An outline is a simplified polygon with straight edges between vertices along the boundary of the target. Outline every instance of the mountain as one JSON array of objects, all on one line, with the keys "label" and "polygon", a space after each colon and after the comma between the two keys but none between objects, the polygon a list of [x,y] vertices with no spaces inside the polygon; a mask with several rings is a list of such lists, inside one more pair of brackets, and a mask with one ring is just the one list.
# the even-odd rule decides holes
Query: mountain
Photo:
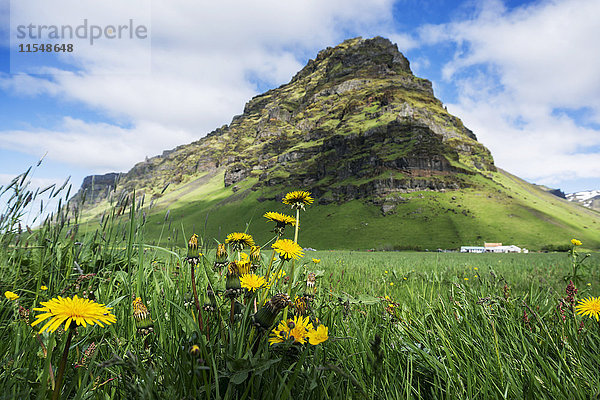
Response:
[{"label": "mountain", "polygon": [[158,240],[166,214],[170,224],[179,228],[169,234],[176,237],[183,226],[186,231],[203,229],[206,236],[221,239],[230,231],[249,228],[259,239],[268,239],[268,227],[261,215],[268,210],[282,211],[281,198],[288,190],[311,190],[316,200],[302,220],[304,246],[323,248],[432,248],[501,241],[533,247],[568,242],[573,236],[600,248],[599,214],[575,206],[496,168],[491,154],[458,118],[449,114],[442,102],[435,98],[430,81],[412,75],[409,62],[388,39],[377,37],[372,39],[350,39],[333,48],[324,49],[286,84],[255,97],[246,104],[243,114],[233,117],[231,123],[215,130],[196,142],[181,146],[137,164],[128,173],[87,178],[72,202],[81,206],[89,230],[112,203],[122,203],[134,193],[147,209],[149,235]]},{"label": "mountain", "polygon": [[573,202],[578,203],[584,206],[595,210],[600,211],[600,190],[592,190],[588,191],[584,191],[573,193],[567,194],[566,197],[568,200]]}]

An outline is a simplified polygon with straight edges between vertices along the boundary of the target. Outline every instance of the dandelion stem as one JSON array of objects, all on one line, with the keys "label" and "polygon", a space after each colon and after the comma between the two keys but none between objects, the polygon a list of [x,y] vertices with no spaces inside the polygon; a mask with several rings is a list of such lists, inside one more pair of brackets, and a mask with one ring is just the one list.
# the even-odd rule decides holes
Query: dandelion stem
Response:
[{"label": "dandelion stem", "polygon": [[231,300],[230,317],[230,322],[232,326],[234,322],[234,318],[235,302],[235,298],[232,298]]},{"label": "dandelion stem", "polygon": [[292,259],[291,264],[290,274],[289,278],[288,287],[288,294],[291,298],[291,296],[292,289],[294,278],[295,260],[296,259]]},{"label": "dandelion stem", "polygon": [[196,308],[198,312],[198,318],[199,328],[202,333],[203,331],[203,322],[200,304],[199,301],[196,287],[195,276],[195,265],[194,263],[190,263],[191,270],[191,274],[192,286],[195,303]]},{"label": "dandelion stem", "polygon": [[[272,266],[275,256],[276,251],[273,248],[272,252],[267,269],[267,271],[265,277],[265,278],[268,283],[269,279]],[[278,235],[277,238],[278,241],[282,235]]]},{"label": "dandelion stem", "polygon": [[296,219],[295,230],[294,241],[296,244],[298,239],[299,225],[299,219],[300,211],[298,207],[296,210]]},{"label": "dandelion stem", "polygon": [[[288,284],[288,296],[292,297],[292,288],[294,279],[295,259],[292,259],[291,264],[290,274]],[[289,306],[286,306],[285,310],[284,308],[283,320],[286,321],[287,319],[288,310]]]},{"label": "dandelion stem", "polygon": [[[273,248],[271,255],[267,269],[265,277],[267,284],[268,285],[273,262],[274,260],[276,251]],[[262,305],[266,299],[267,296],[269,291],[270,290],[266,289],[260,299],[260,304]],[[276,240],[279,240],[281,236],[282,235],[278,235]]]},{"label": "dandelion stem", "polygon": [[59,368],[57,374],[56,383],[52,397],[52,400],[56,400],[59,399],[60,395],[63,378],[68,356],[68,354],[74,329],[69,328],[68,329],[68,335],[60,362]]}]

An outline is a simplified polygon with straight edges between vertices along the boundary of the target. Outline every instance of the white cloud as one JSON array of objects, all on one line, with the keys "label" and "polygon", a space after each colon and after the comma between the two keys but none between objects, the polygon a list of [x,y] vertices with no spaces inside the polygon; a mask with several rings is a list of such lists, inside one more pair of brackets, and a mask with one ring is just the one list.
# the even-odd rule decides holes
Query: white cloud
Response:
[{"label": "white cloud", "polygon": [[[37,129],[0,132],[0,147],[28,152],[39,151],[40,147],[48,149],[50,159],[99,171],[112,170],[127,170],[144,157],[197,139],[231,120],[232,116],[241,113],[244,103],[257,93],[257,88],[250,78],[257,77],[261,82],[274,86],[287,82],[303,65],[298,56],[315,56],[318,49],[334,45],[349,35],[372,35],[392,27],[391,0],[362,1],[358,0],[333,0],[325,2],[314,0],[276,1],[272,0],[208,2],[154,0],[152,4],[152,21],[151,26],[152,48],[151,74],[108,73],[116,59],[121,66],[135,65],[144,48],[134,45],[126,53],[119,47],[96,45],[92,48],[81,48],[75,61],[82,69],[77,72],[63,72],[50,77],[36,76],[0,76],[0,89],[13,95],[50,96],[77,102],[100,112],[109,119],[131,127],[125,128],[110,124],[87,123],[78,119],[76,115],[66,115],[61,126],[54,129]],[[103,21],[108,21],[128,9],[119,1],[108,1],[106,8],[111,13],[93,17]],[[45,18],[64,11],[54,7],[44,11]],[[78,22],[79,18],[70,14],[59,18]],[[407,37],[399,35],[399,39],[410,45]]]},{"label": "white cloud", "polygon": [[161,125],[148,122],[141,122],[131,129],[127,129],[104,123],[89,123],[68,117],[64,117],[61,125],[54,129],[43,129],[23,131],[12,131],[0,132],[0,141],[6,149],[24,152],[42,148],[47,150],[47,158],[61,160],[66,163],[73,165],[84,165],[93,171],[100,173],[114,170],[121,171],[130,169],[135,162],[142,161],[145,156],[154,154],[158,149],[167,149],[170,142],[185,143],[193,141],[193,137],[187,132],[180,130],[168,129]]},{"label": "white cloud", "polygon": [[407,51],[416,47],[418,47],[419,43],[412,35],[404,33],[388,33],[381,36],[386,37],[391,41],[396,44],[400,52],[404,53]]},{"label": "white cloud", "polygon": [[[454,42],[457,47],[453,60],[444,65],[443,74],[447,82],[456,84],[459,95],[457,103],[448,108],[462,119],[492,151],[498,165],[526,178],[551,183],[569,179],[592,177],[600,178],[600,154],[587,152],[589,146],[600,146],[600,130],[586,127],[586,123],[600,123],[600,54],[597,50],[596,39],[600,33],[600,2],[583,0],[557,0],[537,2],[508,11],[500,1],[485,2],[472,18],[447,24],[423,27],[420,32],[421,42],[428,44]],[[587,110],[587,120],[567,117],[561,110],[577,111],[581,109]]]},{"label": "white cloud", "polygon": [[[43,189],[53,184],[59,185],[62,184],[61,179],[47,178],[41,178],[33,177],[29,179],[31,183],[30,184],[30,189],[33,188],[33,189],[38,188]],[[5,189],[18,175],[7,174],[0,174],[0,186],[3,186]]]}]

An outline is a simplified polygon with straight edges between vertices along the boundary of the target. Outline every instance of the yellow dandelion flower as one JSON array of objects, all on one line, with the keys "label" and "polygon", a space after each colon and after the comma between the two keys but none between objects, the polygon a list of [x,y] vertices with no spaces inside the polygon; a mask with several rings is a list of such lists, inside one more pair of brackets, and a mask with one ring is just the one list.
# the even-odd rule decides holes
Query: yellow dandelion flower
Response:
[{"label": "yellow dandelion flower", "polygon": [[308,334],[308,339],[310,344],[313,345],[317,345],[327,340],[328,340],[328,329],[329,328],[324,325],[319,325],[315,330],[311,330]]},{"label": "yellow dandelion flower", "polygon": [[44,291],[48,290],[48,287],[45,285],[43,285],[39,288]]},{"label": "yellow dandelion flower", "polygon": [[384,273],[387,274],[388,274],[388,270],[385,270]]},{"label": "yellow dandelion flower", "polygon": [[72,322],[85,327],[88,325],[98,324],[102,327],[116,322],[116,317],[108,311],[113,307],[107,307],[103,304],[96,303],[88,299],[79,298],[76,294],[73,298],[63,298],[59,296],[46,302],[39,303],[44,307],[33,309],[37,311],[43,312],[35,317],[38,318],[30,325],[35,326],[44,321],[51,318],[41,329],[39,333],[44,331],[53,332],[65,321],[65,329],[69,328]]},{"label": "yellow dandelion flower", "polygon": [[394,283],[392,282],[390,282],[390,286],[394,286]]},{"label": "yellow dandelion flower", "polygon": [[576,239],[572,239],[571,242],[574,246],[581,246],[582,244],[582,242],[580,240]]},{"label": "yellow dandelion flower", "polygon": [[15,293],[10,291],[6,291],[5,293],[5,297],[9,300],[13,301],[18,299],[20,296]]},{"label": "yellow dandelion flower", "polygon": [[303,344],[306,342],[306,339],[309,332],[314,329],[312,323],[309,322],[309,317],[298,316],[293,318],[293,319],[289,325],[292,325],[288,334],[295,339],[295,342]]},{"label": "yellow dandelion flower", "polygon": [[292,258],[298,259],[304,255],[302,248],[298,244],[293,241],[289,239],[280,239],[275,242],[272,246],[279,254],[282,259],[288,260]]},{"label": "yellow dandelion flower", "polygon": [[228,235],[225,242],[233,245],[235,249],[241,250],[245,247],[251,247],[255,245],[255,243],[251,235],[244,233],[236,232]]},{"label": "yellow dandelion flower", "polygon": [[321,261],[321,259],[318,259],[312,258],[312,262],[315,264],[319,264]]},{"label": "yellow dandelion flower", "polygon": [[576,307],[577,314],[585,316],[588,315],[590,318],[595,317],[597,321],[599,320],[600,310],[600,297],[590,297],[586,299],[580,300],[579,299],[579,303]]},{"label": "yellow dandelion flower", "polygon": [[277,212],[268,212],[264,214],[264,217],[271,221],[275,222],[278,226],[287,226],[285,225],[295,226],[296,222],[296,220],[294,217],[290,216]]},{"label": "yellow dandelion flower", "polygon": [[294,209],[304,209],[305,206],[312,204],[314,200],[311,196],[311,193],[306,191],[293,191],[286,194],[282,201],[284,204],[289,205]]},{"label": "yellow dandelion flower", "polygon": [[477,272],[478,268],[479,267],[474,267],[474,271],[475,269]]},{"label": "yellow dandelion flower", "polygon": [[191,355],[198,356],[201,354],[201,350],[200,348],[197,344],[193,344],[195,345],[192,345],[189,351]]},{"label": "yellow dandelion flower", "polygon": [[277,327],[273,329],[270,335],[269,342],[270,346],[276,343],[282,343],[288,339],[290,329],[288,325],[283,320],[279,322]]},{"label": "yellow dandelion flower", "polygon": [[467,281],[470,279],[467,277],[465,277],[464,280]]},{"label": "yellow dandelion flower", "polygon": [[255,290],[266,286],[266,281],[264,277],[253,274],[245,274],[240,277],[241,287],[250,290],[254,292]]}]

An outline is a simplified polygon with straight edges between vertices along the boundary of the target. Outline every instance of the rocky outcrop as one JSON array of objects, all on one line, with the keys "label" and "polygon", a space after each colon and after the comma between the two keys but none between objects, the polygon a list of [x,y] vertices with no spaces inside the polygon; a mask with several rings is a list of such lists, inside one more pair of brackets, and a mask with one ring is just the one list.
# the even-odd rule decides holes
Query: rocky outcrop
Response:
[{"label": "rocky outcrop", "polygon": [[102,175],[93,175],[85,177],[79,191],[76,195],[76,199],[79,201],[85,200],[85,204],[91,205],[96,204],[101,201],[108,198],[111,192],[116,188],[119,181],[120,175],[119,173],[109,173]]},{"label": "rocky outcrop", "polygon": [[566,194],[560,189],[550,189],[548,192],[554,195],[563,199],[567,199]]}]

